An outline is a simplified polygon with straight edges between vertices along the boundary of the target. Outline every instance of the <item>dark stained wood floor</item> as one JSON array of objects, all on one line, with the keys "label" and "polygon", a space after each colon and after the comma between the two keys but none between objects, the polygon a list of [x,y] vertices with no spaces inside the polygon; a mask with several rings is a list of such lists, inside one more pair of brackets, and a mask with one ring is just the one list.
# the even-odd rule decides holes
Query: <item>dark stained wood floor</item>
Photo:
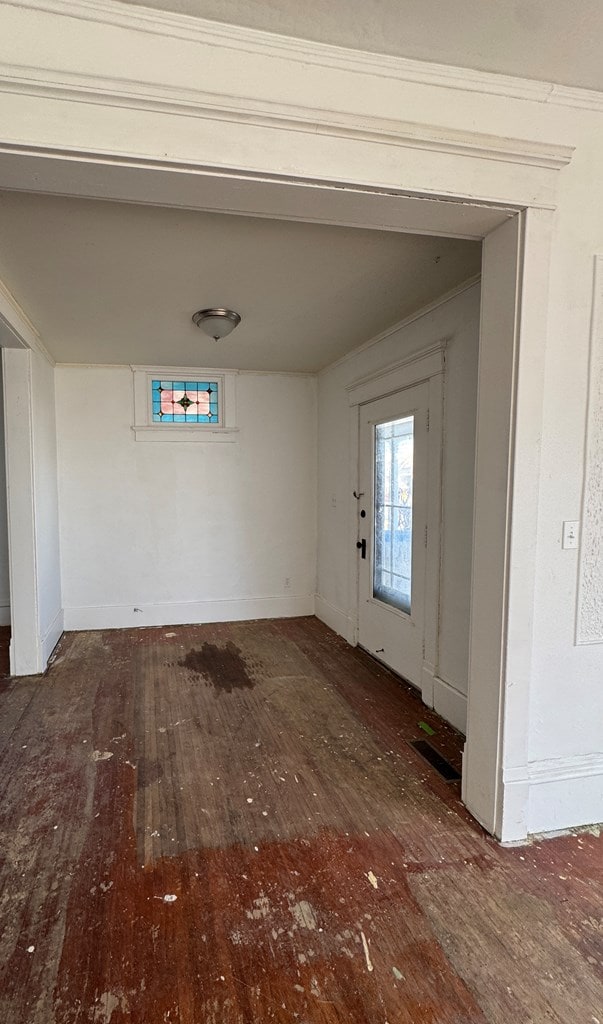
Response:
[{"label": "dark stained wood floor", "polygon": [[447,784],[410,746],[423,720],[437,730],[432,742],[458,763],[460,740],[405,685],[313,619],[66,634],[46,677],[0,683],[2,981],[0,1015],[1,1024],[336,1024],[603,1024],[603,839],[588,832],[512,850],[501,849],[471,820],[460,803],[458,784]]}]

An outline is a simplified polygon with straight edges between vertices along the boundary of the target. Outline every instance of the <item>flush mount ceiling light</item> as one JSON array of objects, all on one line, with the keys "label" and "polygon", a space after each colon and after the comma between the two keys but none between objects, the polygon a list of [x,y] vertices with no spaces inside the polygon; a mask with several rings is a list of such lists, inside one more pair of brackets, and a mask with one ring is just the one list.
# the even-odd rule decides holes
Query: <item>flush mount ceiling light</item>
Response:
[{"label": "flush mount ceiling light", "polygon": [[210,308],[195,312],[192,317],[193,322],[210,337],[216,341],[227,336],[237,327],[241,320],[240,315],[234,311],[224,308]]}]

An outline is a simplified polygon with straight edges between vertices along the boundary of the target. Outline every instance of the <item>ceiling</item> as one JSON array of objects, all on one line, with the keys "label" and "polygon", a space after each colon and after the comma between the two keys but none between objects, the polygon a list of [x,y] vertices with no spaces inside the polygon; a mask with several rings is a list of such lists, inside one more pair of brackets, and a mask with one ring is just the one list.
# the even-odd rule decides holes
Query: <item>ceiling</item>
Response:
[{"label": "ceiling", "polygon": [[603,91],[603,3],[599,0],[457,0],[447,3],[437,0],[308,0],[296,4],[289,0],[143,0],[121,0],[130,4],[172,11],[310,40],[381,53]]},{"label": "ceiling", "polygon": [[[0,278],[38,329],[46,346],[58,362],[176,365],[315,372],[480,271],[481,249],[479,242],[370,230],[12,192],[0,192]],[[190,322],[193,311],[210,306],[226,306],[240,312],[243,322],[230,337],[216,344]]]}]

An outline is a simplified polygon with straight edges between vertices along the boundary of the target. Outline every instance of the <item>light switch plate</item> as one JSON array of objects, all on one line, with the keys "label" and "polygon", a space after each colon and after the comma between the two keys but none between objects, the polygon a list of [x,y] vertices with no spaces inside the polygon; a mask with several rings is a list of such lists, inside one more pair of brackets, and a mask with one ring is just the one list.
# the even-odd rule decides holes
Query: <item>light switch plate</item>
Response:
[{"label": "light switch plate", "polygon": [[578,547],[578,539],[579,525],[578,521],[566,521],[563,523],[562,542],[563,549],[574,549]]}]

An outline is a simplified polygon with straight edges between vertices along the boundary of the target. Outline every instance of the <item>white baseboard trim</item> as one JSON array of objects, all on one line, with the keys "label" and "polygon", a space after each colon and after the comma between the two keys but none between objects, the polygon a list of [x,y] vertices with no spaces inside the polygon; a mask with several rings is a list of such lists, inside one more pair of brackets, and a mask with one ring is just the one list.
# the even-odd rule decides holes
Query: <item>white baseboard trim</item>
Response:
[{"label": "white baseboard trim", "polygon": [[437,676],[430,664],[424,663],[422,668],[421,689],[423,702],[429,707],[434,709],[444,719],[465,735],[467,722],[467,697],[444,680]]},{"label": "white baseboard trim", "polygon": [[0,626],[11,626],[11,612],[10,603],[5,605],[0,605]]},{"label": "white baseboard trim", "polygon": [[435,674],[432,666],[426,663],[424,663],[422,667],[421,680],[421,692],[423,703],[430,708],[433,708],[434,692],[434,682]]},{"label": "white baseboard trim", "polygon": [[464,735],[466,734],[467,722],[467,696],[459,691],[444,680],[434,675],[433,684],[433,706],[435,711]]},{"label": "white baseboard trim", "polygon": [[90,630],[153,626],[199,624],[230,621],[314,615],[314,595],[302,595],[300,596],[256,598],[175,603],[131,605],[65,607],[64,629],[69,630]]},{"label": "white baseboard trim", "polygon": [[507,769],[504,773],[504,790],[505,818],[509,820],[505,809],[525,800],[527,807],[527,818],[521,834],[513,835],[510,828],[503,829],[503,842],[525,839],[528,835],[553,833],[562,830],[603,823],[603,752],[571,757],[550,759],[530,763],[526,766]]},{"label": "white baseboard trim", "polygon": [[553,759],[528,765],[529,791],[528,816],[528,830],[532,834],[603,822],[603,752],[567,758]]},{"label": "white baseboard trim", "polygon": [[60,608],[40,643],[40,649],[41,671],[45,671],[50,657],[53,651],[60,639],[64,631],[64,610]]},{"label": "white baseboard trim", "polygon": [[346,613],[329,602],[319,595],[315,595],[315,609],[314,613],[317,618],[352,645],[356,646],[356,639],[354,633],[354,627]]}]

